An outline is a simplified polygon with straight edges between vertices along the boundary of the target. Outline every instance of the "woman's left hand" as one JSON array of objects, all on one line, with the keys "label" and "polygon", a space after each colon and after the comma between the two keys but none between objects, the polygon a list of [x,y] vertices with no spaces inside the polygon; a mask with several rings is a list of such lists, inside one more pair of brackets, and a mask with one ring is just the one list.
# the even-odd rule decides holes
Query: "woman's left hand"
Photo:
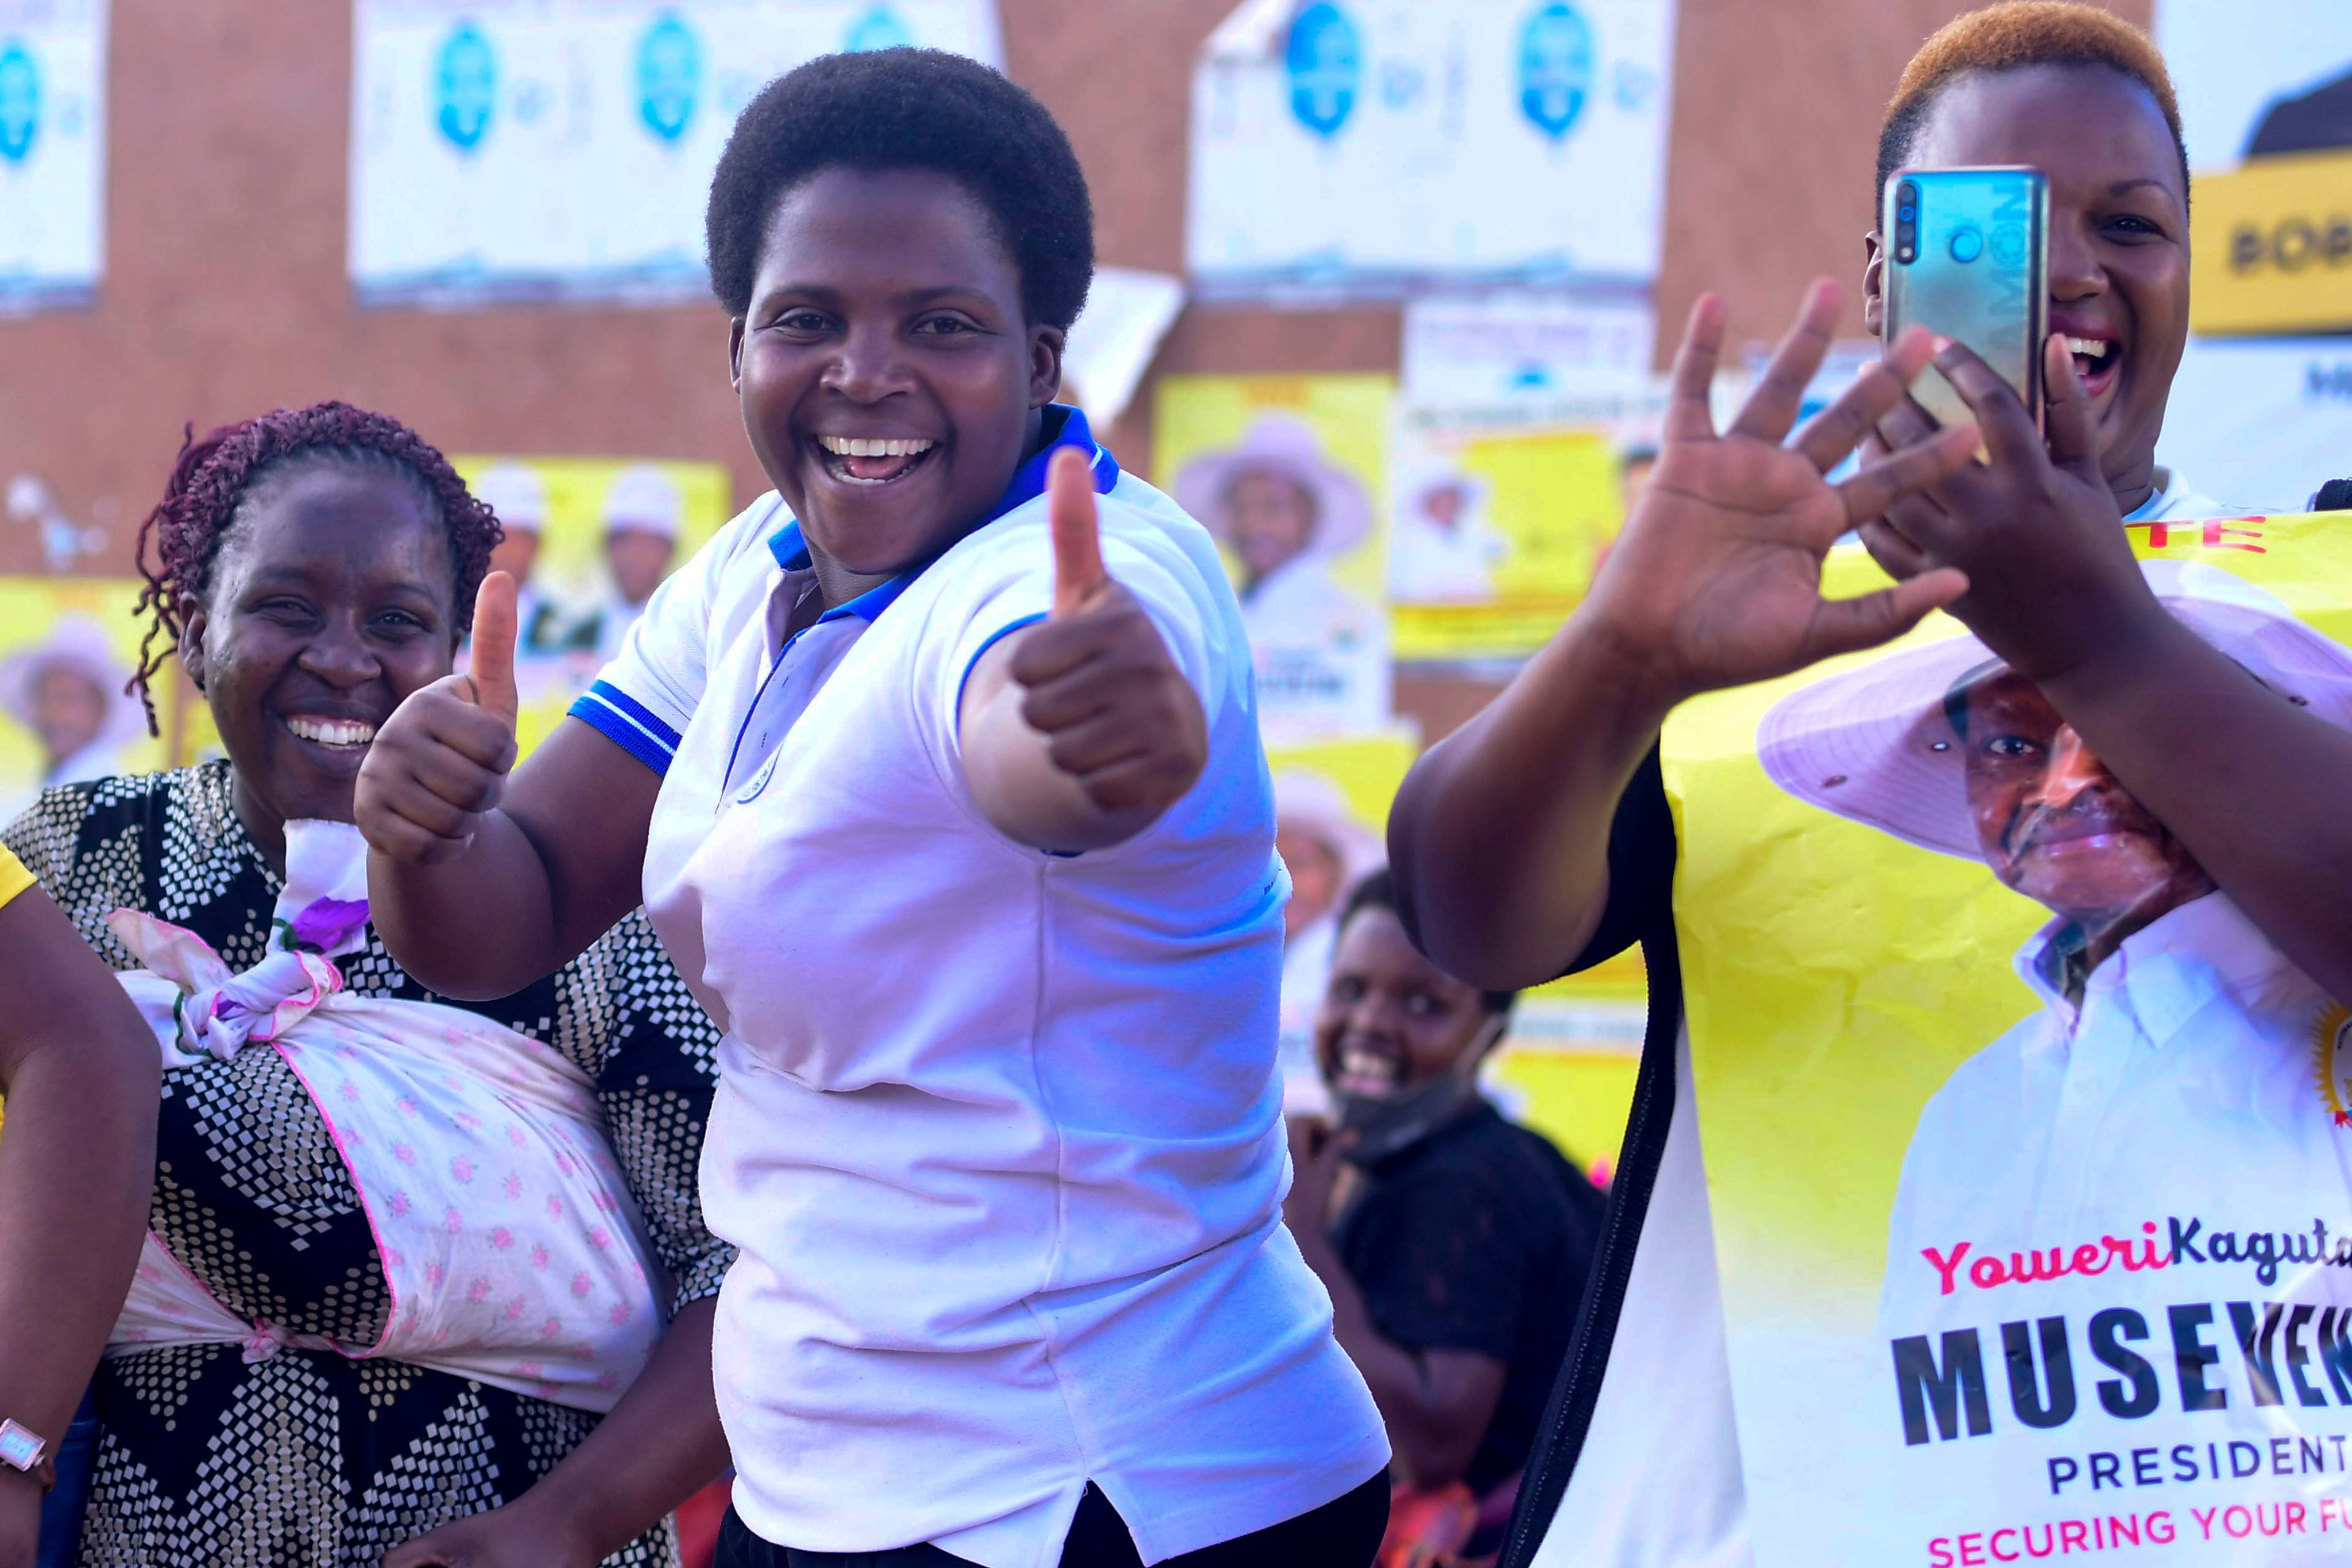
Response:
[{"label": "woman's left hand", "polygon": [[577,1538],[562,1517],[539,1517],[520,1501],[453,1522],[399,1545],[384,1555],[382,1568],[593,1568],[601,1559],[589,1543]]},{"label": "woman's left hand", "polygon": [[[1948,608],[2011,666],[2037,682],[2061,677],[2096,653],[2125,646],[2147,618],[2163,614],[2135,563],[2116,500],[2102,472],[2096,424],[2063,338],[2053,334],[2044,345],[2047,442],[2010,385],[1964,345],[1940,343],[1933,361],[1975,413],[1988,461],[1974,463],[1895,506],[1860,531],[1874,557],[1899,579],[1936,567],[1958,567],[1968,575],[1970,590]],[[1938,428],[1908,399],[1878,422],[1876,448],[1891,453],[1934,437]]]}]

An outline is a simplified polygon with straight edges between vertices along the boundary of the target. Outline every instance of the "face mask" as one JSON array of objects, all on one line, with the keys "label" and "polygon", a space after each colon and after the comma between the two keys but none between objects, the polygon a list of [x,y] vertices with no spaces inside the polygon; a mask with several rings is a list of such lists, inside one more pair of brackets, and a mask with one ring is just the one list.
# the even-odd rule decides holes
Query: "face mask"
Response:
[{"label": "face mask", "polygon": [[1505,1019],[1499,1016],[1492,1019],[1448,1071],[1388,1097],[1338,1095],[1339,1131],[1354,1133],[1358,1138],[1345,1157],[1360,1166],[1371,1166],[1402,1153],[1454,1124],[1483,1103],[1476,1078],[1478,1065],[1503,1030]]}]

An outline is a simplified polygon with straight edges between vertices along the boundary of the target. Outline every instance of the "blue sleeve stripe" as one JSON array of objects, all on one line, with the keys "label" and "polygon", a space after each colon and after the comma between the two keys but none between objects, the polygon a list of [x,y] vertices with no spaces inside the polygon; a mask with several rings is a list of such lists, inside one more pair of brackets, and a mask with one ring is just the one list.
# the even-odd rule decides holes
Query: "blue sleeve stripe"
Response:
[{"label": "blue sleeve stripe", "polygon": [[658,775],[665,776],[675,754],[675,744],[661,741],[633,718],[603,698],[602,693],[607,689],[601,683],[572,704],[568,714],[591,726]]},{"label": "blue sleeve stripe", "polygon": [[639,726],[673,753],[681,739],[679,733],[624,691],[605,681],[598,680],[592,685],[591,694],[611,706]]},{"label": "blue sleeve stripe", "polygon": [[956,712],[960,715],[965,689],[978,663],[996,643],[1013,632],[1047,619],[1045,612],[1037,612],[1016,620],[993,632],[974,653],[959,680],[956,700]]}]

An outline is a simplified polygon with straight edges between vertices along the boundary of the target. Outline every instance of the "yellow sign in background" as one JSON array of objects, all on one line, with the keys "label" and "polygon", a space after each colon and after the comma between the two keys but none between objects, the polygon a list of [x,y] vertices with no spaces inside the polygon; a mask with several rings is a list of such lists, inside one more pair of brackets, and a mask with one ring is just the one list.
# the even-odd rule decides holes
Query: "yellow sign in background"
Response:
[{"label": "yellow sign in background", "polygon": [[2200,175],[2193,181],[2194,224],[2191,228],[2191,327],[2200,333],[2219,335],[2317,332],[2352,328],[2352,152],[2334,151],[2262,157],[2232,172]]}]

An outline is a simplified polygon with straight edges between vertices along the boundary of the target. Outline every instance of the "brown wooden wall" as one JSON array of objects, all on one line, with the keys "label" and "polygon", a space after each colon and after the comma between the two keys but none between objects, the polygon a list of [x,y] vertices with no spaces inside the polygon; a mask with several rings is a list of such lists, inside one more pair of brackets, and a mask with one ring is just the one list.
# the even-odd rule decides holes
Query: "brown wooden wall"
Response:
[{"label": "brown wooden wall", "polygon": [[[74,517],[110,528],[113,549],[90,570],[126,570],[134,528],[159,491],[186,421],[203,427],[272,406],[335,395],[395,413],[447,449],[666,456],[727,463],[742,499],[764,487],[740,434],[725,373],[725,323],[716,309],[500,309],[450,313],[355,309],[344,277],[352,6],[343,0],[112,0],[106,279],[95,308],[0,321],[0,476],[39,473]],[[1879,109],[1906,57],[1960,0],[1681,0],[1660,308],[1664,344],[1700,288],[1727,295],[1735,336],[1769,338],[1810,276],[1858,277]],[[1068,127],[1093,183],[1103,261],[1181,270],[1190,68],[1199,44],[1235,0],[1000,0],[1011,74],[1038,93]],[[1401,332],[1395,309],[1192,309],[1177,322],[1153,372],[1395,370]],[[1149,473],[1150,388],[1110,435],[1123,463]],[[1400,697],[1440,730],[1479,694],[1416,687]],[[38,570],[31,528],[0,527],[0,572]],[[2145,25],[2148,0],[2112,0],[2116,10]]]}]

